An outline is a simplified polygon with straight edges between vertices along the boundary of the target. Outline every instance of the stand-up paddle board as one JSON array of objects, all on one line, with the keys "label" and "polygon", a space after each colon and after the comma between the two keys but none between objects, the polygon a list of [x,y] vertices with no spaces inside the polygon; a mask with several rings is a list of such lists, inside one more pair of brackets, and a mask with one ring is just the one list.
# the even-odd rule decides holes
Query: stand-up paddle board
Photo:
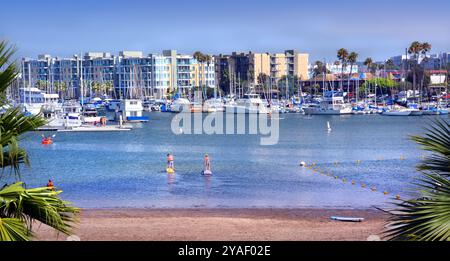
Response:
[{"label": "stand-up paddle board", "polygon": [[173,168],[166,168],[166,172],[169,173],[174,173],[175,172]]},{"label": "stand-up paddle board", "polygon": [[335,216],[331,216],[331,219],[334,220],[350,222],[360,222],[364,220],[364,218],[356,217],[343,217]]},{"label": "stand-up paddle board", "polygon": [[204,170],[203,172],[202,170],[202,175],[212,175],[212,172],[209,170]]}]

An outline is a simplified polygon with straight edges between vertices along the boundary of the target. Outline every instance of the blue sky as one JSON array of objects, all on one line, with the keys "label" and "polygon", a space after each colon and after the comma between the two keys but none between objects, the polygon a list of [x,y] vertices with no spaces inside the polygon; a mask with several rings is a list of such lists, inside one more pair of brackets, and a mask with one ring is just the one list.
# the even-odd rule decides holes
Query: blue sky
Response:
[{"label": "blue sky", "polygon": [[192,53],[197,50],[209,53],[229,53],[233,51],[280,52],[286,49],[294,49],[310,53],[310,60],[325,59],[334,61],[336,50],[342,47],[358,52],[361,60],[369,56],[378,61],[403,52],[410,42],[415,40],[431,42],[434,52],[450,51],[450,1],[444,0],[410,1],[398,0],[329,1],[325,0],[306,1],[278,0],[267,1],[247,0],[208,1],[204,0],[174,0],[154,1],[132,0],[91,0],[65,1],[47,0],[18,0],[1,3],[0,39],[5,39],[17,45],[20,56],[35,56],[41,53],[63,56],[89,51],[105,51],[116,53],[121,50],[141,50],[145,53],[160,53],[162,49],[175,49],[183,53]]}]

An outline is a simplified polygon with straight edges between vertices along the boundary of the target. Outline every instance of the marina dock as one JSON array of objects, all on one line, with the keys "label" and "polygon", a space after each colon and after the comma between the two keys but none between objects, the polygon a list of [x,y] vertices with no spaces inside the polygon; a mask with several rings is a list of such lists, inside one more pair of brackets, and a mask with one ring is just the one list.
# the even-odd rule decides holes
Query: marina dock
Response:
[{"label": "marina dock", "polygon": [[42,127],[35,130],[38,131],[47,131],[68,132],[102,132],[121,131],[128,131],[132,130],[133,127],[130,125],[121,125],[123,126],[115,125],[97,126],[93,126],[87,125],[85,126],[76,127],[65,129],[66,128],[56,127]]}]

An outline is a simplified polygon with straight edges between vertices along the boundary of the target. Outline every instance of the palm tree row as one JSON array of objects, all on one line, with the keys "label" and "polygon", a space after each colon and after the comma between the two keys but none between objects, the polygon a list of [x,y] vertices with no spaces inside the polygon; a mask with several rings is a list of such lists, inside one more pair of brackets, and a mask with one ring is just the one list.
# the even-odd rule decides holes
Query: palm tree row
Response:
[{"label": "palm tree row", "polygon": [[353,68],[353,67],[356,62],[358,57],[358,53],[354,52],[353,51],[349,53],[347,49],[343,48],[340,48],[337,52],[337,57],[340,63],[341,67],[340,88],[343,92],[343,87],[344,67],[345,69],[349,63],[350,65],[350,70],[348,76],[347,88],[347,92],[348,102],[350,99],[350,94],[349,96],[350,90],[350,81]]},{"label": "palm tree row", "polygon": [[[40,222],[49,226],[64,234],[70,234],[73,224],[76,220],[76,215],[79,211],[78,208],[71,206],[71,203],[64,201],[59,198],[60,190],[55,190],[45,187],[27,189],[20,180],[20,167],[25,164],[29,163],[28,157],[26,151],[18,145],[21,135],[45,124],[44,118],[39,115],[35,116],[25,116],[19,108],[11,108],[0,114],[0,179],[5,178],[5,175],[14,175],[11,177],[17,181],[11,184],[7,184],[0,189],[0,241],[30,240],[33,237],[32,228],[33,223]],[[4,95],[7,89],[17,77],[18,73],[15,63],[10,61],[15,51],[13,47],[9,46],[4,42],[0,42],[0,94]],[[7,101],[3,98],[0,102],[0,107],[4,106]]]}]

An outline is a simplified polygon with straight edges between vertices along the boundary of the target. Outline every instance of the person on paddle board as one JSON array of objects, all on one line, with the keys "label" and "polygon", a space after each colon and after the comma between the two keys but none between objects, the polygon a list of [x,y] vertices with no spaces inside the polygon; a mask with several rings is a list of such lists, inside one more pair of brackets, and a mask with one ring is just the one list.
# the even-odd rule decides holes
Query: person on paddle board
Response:
[{"label": "person on paddle board", "polygon": [[167,153],[167,167],[173,169],[174,169],[174,161],[173,163],[174,159],[173,156],[170,152],[168,155]]},{"label": "person on paddle board", "polygon": [[204,172],[208,172],[207,171],[211,172],[211,168],[210,161],[208,154],[205,154],[204,159]]}]

